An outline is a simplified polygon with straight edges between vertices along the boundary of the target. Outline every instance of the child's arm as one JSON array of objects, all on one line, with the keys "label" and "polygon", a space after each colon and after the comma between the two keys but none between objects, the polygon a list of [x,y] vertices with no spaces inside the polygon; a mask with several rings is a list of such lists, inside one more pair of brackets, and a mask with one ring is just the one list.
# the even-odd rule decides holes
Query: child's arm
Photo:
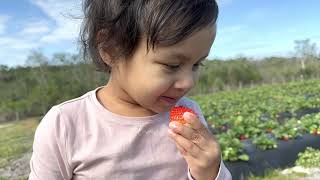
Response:
[{"label": "child's arm", "polygon": [[49,180],[72,179],[72,172],[67,160],[66,145],[66,126],[64,121],[63,123],[61,116],[57,107],[53,107],[46,115],[42,120],[36,130],[34,139],[33,148],[33,153],[30,162],[30,166],[31,172],[29,176],[29,180]]}]

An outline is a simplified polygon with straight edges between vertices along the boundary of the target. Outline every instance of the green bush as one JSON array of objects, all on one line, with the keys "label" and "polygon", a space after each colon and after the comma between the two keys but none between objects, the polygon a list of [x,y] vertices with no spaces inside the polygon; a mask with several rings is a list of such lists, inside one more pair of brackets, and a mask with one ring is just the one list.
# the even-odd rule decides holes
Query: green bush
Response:
[{"label": "green bush", "polygon": [[298,155],[298,160],[296,161],[296,165],[302,166],[305,167],[320,167],[320,150],[317,150],[310,147],[306,147],[308,148],[303,152],[300,152]]}]

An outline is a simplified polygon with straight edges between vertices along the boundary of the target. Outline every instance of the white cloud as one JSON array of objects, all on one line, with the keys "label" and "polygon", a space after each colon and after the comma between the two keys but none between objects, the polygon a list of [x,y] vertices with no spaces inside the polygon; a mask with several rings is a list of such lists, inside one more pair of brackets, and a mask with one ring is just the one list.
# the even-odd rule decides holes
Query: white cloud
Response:
[{"label": "white cloud", "polygon": [[40,40],[41,42],[48,43],[55,43],[60,42],[64,40],[71,40],[75,41],[76,40],[79,33],[80,28],[80,24],[78,23],[73,22],[69,22],[62,26],[58,25],[58,27],[52,31],[52,32],[47,35],[43,36]]},{"label": "white cloud", "polygon": [[[19,65],[23,65],[27,57],[27,56],[31,50],[41,47],[40,43],[37,39],[30,36],[32,31],[31,26],[28,26],[24,27],[24,25],[20,25],[22,30],[22,32],[18,32],[17,34],[11,32],[11,33],[0,34],[0,64],[3,64],[11,66]],[[9,29],[10,27],[11,26],[6,27]],[[22,34],[24,33],[28,33],[30,34]]]},{"label": "white cloud", "polygon": [[31,42],[27,40],[22,39],[17,37],[18,38],[4,37],[0,37],[0,46],[5,49],[8,48],[15,50],[29,50],[33,48],[35,48],[39,46],[38,43],[34,42]]},{"label": "white cloud", "polygon": [[38,21],[28,23],[22,30],[21,33],[23,35],[39,35],[49,32],[50,30],[48,22],[44,21],[45,20],[42,20]]},{"label": "white cloud", "polygon": [[10,37],[1,37],[0,35],[0,64],[3,64],[11,66],[19,65],[23,65],[30,51],[39,47],[39,43],[35,42],[33,42],[17,37],[14,38]]},{"label": "white cloud", "polygon": [[[43,17],[32,17],[32,19],[24,19],[22,22],[18,20],[11,23],[13,26],[8,26],[7,23],[10,17],[4,15],[0,15],[0,64],[5,64],[10,66],[23,65],[30,51],[41,48],[47,57],[51,55],[49,54],[60,50],[56,47],[65,47],[66,49],[76,49],[76,43],[71,44],[75,47],[69,47],[70,42],[75,41],[78,36],[80,28],[81,19],[75,19],[71,16],[81,17],[81,0],[28,0],[34,5],[38,7],[47,16]],[[19,33],[10,28],[16,28],[20,30]],[[10,30],[10,33],[6,33],[6,29]]]},{"label": "white cloud", "polygon": [[42,37],[39,41],[46,43],[57,43],[66,40],[76,40],[79,33],[81,23],[81,19],[77,19],[72,17],[74,16],[78,17],[82,15],[81,12],[81,1],[77,0],[67,0],[69,1],[61,0],[31,0],[34,4],[40,8],[43,12],[55,22],[55,26],[53,30],[48,34]]},{"label": "white cloud", "polygon": [[4,15],[0,15],[0,34],[4,34],[6,30],[7,26],[7,23],[10,18],[10,16]]}]

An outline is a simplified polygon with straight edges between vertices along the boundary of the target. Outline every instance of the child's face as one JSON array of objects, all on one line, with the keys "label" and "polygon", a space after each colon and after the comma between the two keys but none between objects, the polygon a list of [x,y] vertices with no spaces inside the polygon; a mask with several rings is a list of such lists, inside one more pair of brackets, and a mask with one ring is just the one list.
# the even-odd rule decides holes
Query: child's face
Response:
[{"label": "child's face", "polygon": [[[198,79],[199,72],[197,69],[197,65],[207,56],[215,38],[216,30],[216,26],[210,26],[198,31],[188,38],[172,46],[166,47],[156,47],[153,51],[152,49],[147,53],[145,39],[140,43],[132,57],[124,61],[120,61],[112,71],[111,76],[112,77],[108,84],[117,89],[119,98],[144,109],[153,114],[167,111],[176,104],[175,103],[195,86]],[[168,102],[165,97],[175,98],[172,102]],[[189,59],[183,59],[184,56]],[[166,66],[168,65],[173,67]]]}]

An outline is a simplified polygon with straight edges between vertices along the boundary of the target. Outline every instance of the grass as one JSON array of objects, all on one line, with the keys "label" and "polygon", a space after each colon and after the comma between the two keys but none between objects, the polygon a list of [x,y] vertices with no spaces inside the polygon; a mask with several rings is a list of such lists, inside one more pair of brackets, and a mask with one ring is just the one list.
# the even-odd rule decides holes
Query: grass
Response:
[{"label": "grass", "polygon": [[[25,153],[31,150],[33,141],[34,135],[35,130],[38,124],[38,122],[36,118],[31,118],[29,119],[23,120],[21,121],[2,124],[0,124],[0,168],[2,168],[6,166],[12,160],[16,159],[20,157]],[[0,180],[3,180],[3,177],[0,177]]]},{"label": "grass", "polygon": [[305,177],[308,175],[303,173],[298,173],[284,174],[286,175],[282,174],[281,173],[282,170],[278,169],[274,170],[270,170],[266,172],[265,176],[261,177],[250,175],[252,176],[249,176],[248,180],[296,180],[302,178],[300,177]]},{"label": "grass", "polygon": [[[0,175],[0,180],[10,180],[8,178],[1,176]],[[17,180],[28,180],[28,177],[21,177]]]}]

